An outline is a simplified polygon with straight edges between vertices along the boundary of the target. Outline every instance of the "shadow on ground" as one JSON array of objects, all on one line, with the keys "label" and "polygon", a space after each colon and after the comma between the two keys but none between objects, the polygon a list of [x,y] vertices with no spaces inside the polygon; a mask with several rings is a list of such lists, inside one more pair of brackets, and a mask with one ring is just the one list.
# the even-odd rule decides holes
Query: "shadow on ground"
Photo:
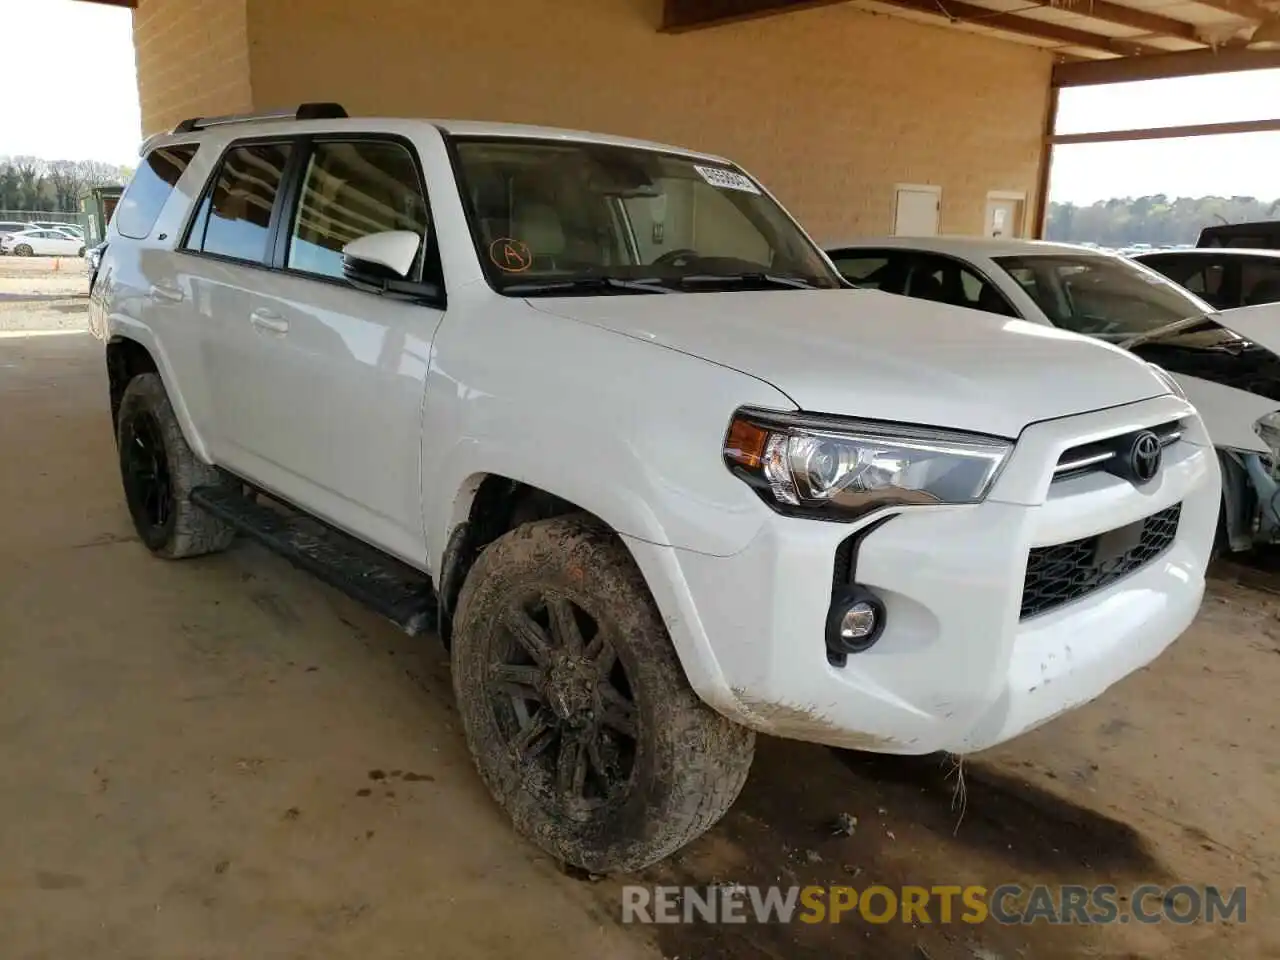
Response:
[{"label": "shadow on ground", "polygon": [[[862,892],[871,886],[981,885],[991,890],[1003,883],[1086,884],[1157,879],[1169,875],[1132,827],[972,760],[960,767],[951,756],[893,757],[832,750],[795,742],[761,739],[752,777],[734,809],[714,831],[668,861],[625,883],[705,887],[709,884],[850,886]],[[868,923],[853,912],[836,924],[679,924],[654,927],[664,956],[708,960],[826,960],[833,956],[871,960],[1008,960],[1026,956],[1042,960],[1079,956],[1089,942],[1088,928],[1035,926],[1033,946],[1022,928],[959,922],[960,900],[951,923],[943,923],[935,907],[928,923]],[[617,917],[621,915],[622,884],[611,879],[597,886]],[[837,825],[851,826],[851,836],[835,832]],[[957,787],[963,770],[963,794]]]}]

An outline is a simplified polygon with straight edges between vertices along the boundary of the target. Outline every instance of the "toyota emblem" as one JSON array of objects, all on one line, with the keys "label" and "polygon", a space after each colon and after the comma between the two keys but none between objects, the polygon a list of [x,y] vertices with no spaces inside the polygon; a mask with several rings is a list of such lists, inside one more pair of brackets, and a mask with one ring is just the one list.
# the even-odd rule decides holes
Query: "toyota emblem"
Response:
[{"label": "toyota emblem", "polygon": [[1162,449],[1159,438],[1150,431],[1143,431],[1136,435],[1128,453],[1128,466],[1132,479],[1137,483],[1145,483],[1154,479],[1161,469]]}]

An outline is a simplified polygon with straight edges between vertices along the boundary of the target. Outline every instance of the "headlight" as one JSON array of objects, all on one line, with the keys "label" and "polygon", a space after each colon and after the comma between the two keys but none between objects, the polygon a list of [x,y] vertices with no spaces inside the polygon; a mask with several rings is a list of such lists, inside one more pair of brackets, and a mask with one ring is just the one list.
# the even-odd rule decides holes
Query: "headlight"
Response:
[{"label": "headlight", "polygon": [[1254,425],[1254,431],[1272,451],[1274,457],[1280,458],[1280,410],[1265,415],[1257,420]]},{"label": "headlight", "polygon": [[1147,363],[1153,372],[1157,375],[1173,394],[1183,399],[1188,399],[1186,393],[1173,375],[1163,368],[1153,363]]},{"label": "headlight", "polygon": [[726,436],[723,457],[732,471],[755,489],[766,503],[781,513],[847,522],[886,506],[907,504],[974,503],[984,499],[1013,446],[1002,438],[894,424],[805,415],[786,415],[742,408],[735,414]]}]

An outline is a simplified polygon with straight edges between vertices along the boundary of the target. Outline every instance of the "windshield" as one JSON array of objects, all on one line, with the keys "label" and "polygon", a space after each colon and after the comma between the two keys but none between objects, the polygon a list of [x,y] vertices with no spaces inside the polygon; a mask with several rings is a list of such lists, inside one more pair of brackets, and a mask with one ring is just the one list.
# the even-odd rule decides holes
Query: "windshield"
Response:
[{"label": "windshield", "polygon": [[750,288],[781,289],[842,286],[836,274],[783,210],[738,169],[651,150],[583,142],[493,138],[455,138],[456,171],[478,253],[489,280],[497,291],[523,296],[545,293],[659,293]]},{"label": "windshield", "polygon": [[[1157,273],[1128,260],[1109,256],[1085,254],[993,258],[1025,291],[1056,327],[1115,342],[1150,333],[1174,322],[1211,313],[1214,308]],[[1170,336],[1189,346],[1208,346],[1240,339],[1213,323],[1210,327],[1175,333]]]}]

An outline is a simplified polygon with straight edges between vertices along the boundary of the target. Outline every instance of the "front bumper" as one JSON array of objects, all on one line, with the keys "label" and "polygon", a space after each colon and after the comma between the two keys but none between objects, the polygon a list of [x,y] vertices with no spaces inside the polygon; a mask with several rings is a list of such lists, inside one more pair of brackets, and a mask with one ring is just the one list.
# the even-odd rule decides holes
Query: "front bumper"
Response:
[{"label": "front bumper", "polygon": [[[859,528],[848,525],[770,515],[744,551],[727,558],[633,542],[631,546],[658,598],[694,688],[716,710],[760,732],[840,746],[895,753],[970,752],[999,744],[1095,697],[1117,681],[1155,658],[1190,624],[1199,606],[1218,513],[1219,485],[1217,458],[1192,407],[1175,397],[1167,397],[1027,427],[987,502],[978,505],[907,508],[867,533],[857,547],[854,581],[876,592],[886,607],[887,625],[877,644],[837,666],[828,661],[824,639],[837,547]],[[1041,615],[1019,619],[1029,549],[1089,537],[1141,519],[1181,503],[1178,531],[1165,552],[1121,579]],[[1071,446],[1177,418],[1188,423],[1182,440],[1167,449],[1159,478],[1140,489],[1105,473],[1049,484],[1059,454]]]}]

